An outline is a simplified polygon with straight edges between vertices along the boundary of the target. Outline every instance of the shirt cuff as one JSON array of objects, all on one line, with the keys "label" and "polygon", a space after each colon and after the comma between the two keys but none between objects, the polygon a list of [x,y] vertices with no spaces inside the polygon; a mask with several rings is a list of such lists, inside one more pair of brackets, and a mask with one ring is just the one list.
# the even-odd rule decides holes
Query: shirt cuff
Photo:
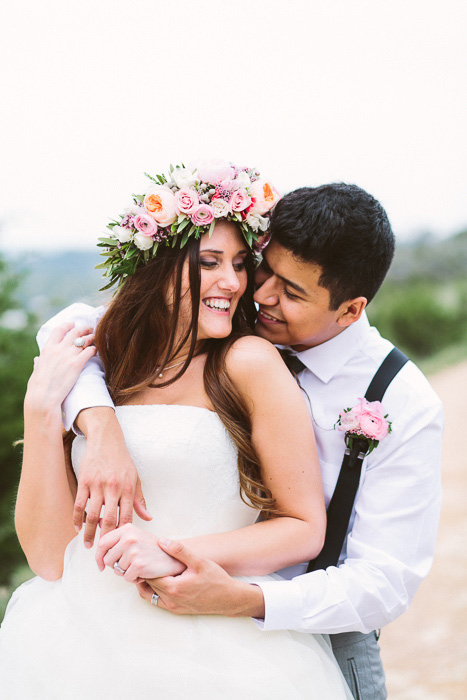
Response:
[{"label": "shirt cuff", "polygon": [[84,409],[96,407],[110,407],[116,409],[107,391],[100,391],[100,395],[89,399],[84,402],[82,396],[73,391],[67,396],[62,405],[62,418],[65,430],[73,430],[77,436],[83,434],[76,425],[75,421],[79,413]]},{"label": "shirt cuff", "polygon": [[279,630],[301,629],[302,625],[303,603],[301,588],[295,581],[272,580],[261,582],[255,582],[261,589],[263,594],[265,605],[265,616],[264,620],[253,619],[258,627],[264,631]]}]

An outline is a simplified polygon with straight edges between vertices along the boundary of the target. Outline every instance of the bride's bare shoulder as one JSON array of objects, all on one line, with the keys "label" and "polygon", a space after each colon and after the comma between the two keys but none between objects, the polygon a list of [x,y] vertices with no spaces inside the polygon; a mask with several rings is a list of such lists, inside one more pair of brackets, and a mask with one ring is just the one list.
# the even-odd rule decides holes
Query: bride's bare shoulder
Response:
[{"label": "bride's bare shoulder", "polygon": [[251,381],[252,375],[257,379],[264,376],[279,372],[288,374],[288,371],[278,351],[273,344],[262,338],[251,335],[241,337],[235,341],[227,354],[226,361],[227,369],[234,382],[241,383]]}]

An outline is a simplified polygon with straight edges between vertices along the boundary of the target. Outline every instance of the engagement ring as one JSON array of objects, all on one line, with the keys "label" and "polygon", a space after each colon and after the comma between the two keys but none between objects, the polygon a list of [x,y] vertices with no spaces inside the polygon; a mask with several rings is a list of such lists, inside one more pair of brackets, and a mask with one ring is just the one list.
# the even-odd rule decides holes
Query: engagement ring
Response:
[{"label": "engagement ring", "polygon": [[121,568],[118,563],[119,562],[115,562],[113,566],[114,570],[115,570],[121,573],[121,574],[125,574],[127,572]]},{"label": "engagement ring", "polygon": [[74,340],[74,345],[79,348],[84,347],[85,343],[85,341],[84,337],[79,337]]},{"label": "engagement ring", "polygon": [[156,606],[158,605],[158,600],[160,596],[158,594],[154,593],[152,596],[150,601],[151,603],[152,604]]}]

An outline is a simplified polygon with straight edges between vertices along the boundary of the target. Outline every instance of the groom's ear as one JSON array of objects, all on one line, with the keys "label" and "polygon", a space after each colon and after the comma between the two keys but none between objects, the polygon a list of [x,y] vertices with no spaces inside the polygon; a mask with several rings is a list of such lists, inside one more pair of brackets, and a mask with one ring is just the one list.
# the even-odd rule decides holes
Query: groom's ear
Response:
[{"label": "groom's ear", "polygon": [[338,311],[338,317],[337,321],[338,325],[344,328],[349,326],[358,320],[361,316],[367,304],[367,299],[364,297],[358,297],[356,298],[342,303]]}]

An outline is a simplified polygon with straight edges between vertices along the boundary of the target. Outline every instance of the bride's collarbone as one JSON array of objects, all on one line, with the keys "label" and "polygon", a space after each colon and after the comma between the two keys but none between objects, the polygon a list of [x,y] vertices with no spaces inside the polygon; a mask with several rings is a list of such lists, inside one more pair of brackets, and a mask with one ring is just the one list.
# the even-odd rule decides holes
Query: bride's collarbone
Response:
[{"label": "bride's collarbone", "polygon": [[135,394],[131,395],[124,405],[150,405],[154,404],[167,405],[186,405],[204,408],[213,411],[214,408],[205,391],[202,373],[198,376],[183,376],[171,385],[164,387],[149,387]]}]

